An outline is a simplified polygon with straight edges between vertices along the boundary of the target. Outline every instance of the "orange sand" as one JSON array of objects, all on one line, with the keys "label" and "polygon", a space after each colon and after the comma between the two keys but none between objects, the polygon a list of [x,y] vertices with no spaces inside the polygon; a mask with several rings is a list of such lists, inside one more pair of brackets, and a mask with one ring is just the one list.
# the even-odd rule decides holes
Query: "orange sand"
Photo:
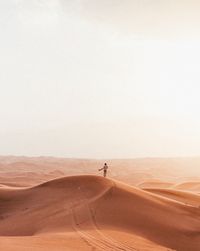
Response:
[{"label": "orange sand", "polygon": [[[109,175],[117,179],[104,178],[94,175],[82,175],[66,176],[67,172],[70,174],[81,173],[83,166],[87,172],[95,173],[100,163],[99,161],[48,159],[41,158],[37,159],[13,160],[8,163],[8,158],[4,157],[0,162],[0,250],[5,251],[66,251],[91,251],[99,250],[114,251],[162,251],[167,250],[190,251],[200,251],[200,197],[197,192],[178,190],[174,178],[170,176],[170,172],[160,170],[155,178],[154,168],[152,162],[142,168],[139,162],[140,170],[134,162],[131,168],[131,161],[126,161],[127,169],[121,164],[123,170],[130,171],[129,176],[122,175],[123,182],[116,181],[120,179],[120,161],[111,160],[114,170],[110,170]],[[138,173],[141,177],[140,188],[125,183],[127,177],[127,183],[138,183]],[[178,178],[178,184],[183,183],[186,177],[184,172],[184,177]],[[137,177],[131,181],[130,173],[135,171]],[[147,172],[145,177],[140,174]],[[162,180],[166,174],[166,181]]]}]

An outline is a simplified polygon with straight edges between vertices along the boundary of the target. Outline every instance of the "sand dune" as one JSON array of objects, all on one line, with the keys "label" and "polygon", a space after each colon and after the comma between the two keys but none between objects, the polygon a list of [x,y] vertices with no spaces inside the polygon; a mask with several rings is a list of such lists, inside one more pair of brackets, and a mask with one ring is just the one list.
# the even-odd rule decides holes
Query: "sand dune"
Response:
[{"label": "sand dune", "polygon": [[163,182],[157,185],[163,185],[164,183],[181,184],[187,182],[200,182],[200,171],[199,173],[200,158],[159,158],[129,159],[100,160],[56,158],[52,157],[32,157],[0,156],[0,184],[16,187],[26,187],[36,185],[55,178],[67,176],[87,174],[97,174],[98,170],[102,166],[104,162],[107,162],[109,166],[109,177],[113,178],[116,180],[121,181],[134,186],[144,183],[145,187],[150,187],[150,184],[146,186],[144,182],[153,182],[156,180]]},{"label": "sand dune", "polygon": [[185,182],[175,185],[174,188],[182,190],[188,190],[200,192],[200,183],[199,181],[193,182],[195,181],[187,181],[189,182]]},{"label": "sand dune", "polygon": [[64,175],[65,174],[58,170],[48,172],[48,173],[41,172],[37,172],[37,170],[33,171],[17,172],[16,171],[10,172],[4,172],[0,174],[0,184],[12,187],[29,187],[38,184],[42,183],[51,179],[64,176]]},{"label": "sand dune", "polygon": [[169,188],[173,186],[175,184],[168,182],[166,182],[158,180],[148,180],[144,182],[138,184],[137,186],[143,189],[146,188]]},{"label": "sand dune", "polygon": [[[63,246],[69,241],[68,250],[91,250],[91,247],[101,250],[168,250],[195,251],[200,249],[200,213],[199,209],[174,201],[134,187],[128,186],[123,183],[95,176],[86,176],[77,176],[55,179],[34,187],[21,189],[0,188],[0,228],[1,244],[4,250],[12,250],[12,245],[6,246],[6,242],[16,244],[20,247],[20,239],[22,247],[25,240],[30,240],[30,242],[43,241],[51,236],[51,240],[59,239],[63,240]],[[78,248],[76,246],[78,242],[82,246]],[[74,245],[70,240],[77,240]],[[46,250],[41,248],[38,245],[38,250]],[[37,244],[33,250],[37,250]],[[59,248],[51,250],[61,250]],[[44,235],[44,239],[40,237]]]},{"label": "sand dune", "polygon": [[172,189],[148,188],[149,189],[145,189],[145,191],[148,191],[155,194],[169,198],[178,202],[195,207],[200,208],[200,195],[189,192],[177,190]]}]

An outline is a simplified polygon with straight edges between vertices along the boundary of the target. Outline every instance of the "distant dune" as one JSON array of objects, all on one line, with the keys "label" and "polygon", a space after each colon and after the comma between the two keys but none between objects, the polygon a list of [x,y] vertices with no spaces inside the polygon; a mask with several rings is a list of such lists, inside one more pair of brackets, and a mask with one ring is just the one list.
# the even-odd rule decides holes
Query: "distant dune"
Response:
[{"label": "distant dune", "polygon": [[95,175],[98,173],[98,169],[102,166],[104,162],[108,162],[109,168],[108,176],[131,185],[136,185],[144,183],[145,187],[146,182],[154,182],[154,186],[156,180],[160,182],[160,185],[174,184],[181,184],[187,182],[200,182],[200,172],[199,168],[200,164],[200,158],[154,158],[132,159],[116,159],[106,160],[84,159],[72,159],[48,157],[28,157],[20,156],[22,157],[10,156],[0,156],[0,184],[4,184],[8,186],[12,186],[27,187],[39,184],[54,178],[65,176],[74,175],[91,174]]},{"label": "distant dune", "polygon": [[185,182],[175,185],[174,188],[182,190],[185,190],[198,191],[200,192],[200,180],[199,182],[190,181],[192,182],[187,181],[189,182]]},{"label": "distant dune", "polygon": [[137,186],[144,189],[145,188],[168,188],[173,186],[173,183],[167,182],[156,180],[149,180],[148,182],[148,180],[144,182],[138,184]]},{"label": "distant dune", "polygon": [[161,196],[169,198],[177,202],[180,202],[186,205],[194,207],[200,208],[200,195],[189,192],[172,189],[153,188],[152,188],[148,188],[150,189],[146,189],[144,190]]}]

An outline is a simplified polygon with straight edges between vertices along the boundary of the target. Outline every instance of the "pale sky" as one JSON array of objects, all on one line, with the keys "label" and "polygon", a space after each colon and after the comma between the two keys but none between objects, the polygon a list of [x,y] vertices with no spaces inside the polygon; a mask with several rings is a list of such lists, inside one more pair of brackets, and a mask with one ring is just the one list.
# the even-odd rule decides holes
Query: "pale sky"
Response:
[{"label": "pale sky", "polygon": [[186,156],[200,155],[200,28],[200,1],[178,0],[36,0],[0,0],[0,140],[0,155],[47,155],[69,157],[94,158],[123,158],[146,157]]}]

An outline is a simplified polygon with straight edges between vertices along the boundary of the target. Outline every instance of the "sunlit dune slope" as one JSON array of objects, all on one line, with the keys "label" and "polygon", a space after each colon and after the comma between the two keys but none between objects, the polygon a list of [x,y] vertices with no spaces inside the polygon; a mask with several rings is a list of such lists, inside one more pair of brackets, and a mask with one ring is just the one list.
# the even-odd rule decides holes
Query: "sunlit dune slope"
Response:
[{"label": "sunlit dune slope", "polygon": [[169,188],[174,185],[172,184],[174,183],[159,181],[161,180],[148,180],[144,182],[138,184],[137,186],[143,189],[146,188]]},{"label": "sunlit dune slope", "polygon": [[185,182],[175,185],[174,188],[182,190],[187,190],[200,192],[200,183],[198,180],[197,182],[193,181],[188,181],[190,182]]},{"label": "sunlit dune slope", "polygon": [[186,205],[195,207],[200,208],[200,195],[189,192],[172,189],[147,188],[146,187],[145,191],[148,191],[155,194],[171,199],[177,202],[180,202]]},{"label": "sunlit dune slope", "polygon": [[119,231],[140,236],[159,244],[174,249],[184,251],[196,251],[200,249],[200,211],[198,208],[185,205],[151,193],[105,178],[94,176],[72,176],[53,180],[28,189],[18,189],[18,190],[3,188],[0,189],[0,236],[26,236],[77,231],[80,232],[80,227],[87,229],[99,228],[101,230]]}]

